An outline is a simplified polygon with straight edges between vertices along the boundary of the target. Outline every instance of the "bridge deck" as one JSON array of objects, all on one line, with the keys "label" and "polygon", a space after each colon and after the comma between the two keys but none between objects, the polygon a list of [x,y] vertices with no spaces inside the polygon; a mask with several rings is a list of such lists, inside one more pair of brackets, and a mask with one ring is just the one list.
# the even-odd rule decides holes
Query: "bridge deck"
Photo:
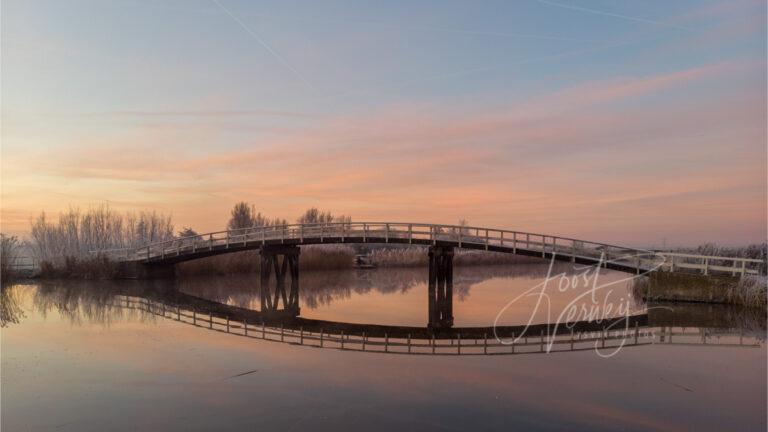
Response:
[{"label": "bridge deck", "polygon": [[102,251],[118,261],[136,261],[149,264],[171,264],[216,255],[254,249],[274,245],[292,245],[382,243],[422,245],[438,245],[540,257],[602,267],[637,274],[657,270],[740,276],[759,273],[760,260],[660,252],[593,242],[563,237],[488,228],[412,223],[356,222],[350,223],[304,224],[257,227],[215,232],[154,243],[137,248]]}]

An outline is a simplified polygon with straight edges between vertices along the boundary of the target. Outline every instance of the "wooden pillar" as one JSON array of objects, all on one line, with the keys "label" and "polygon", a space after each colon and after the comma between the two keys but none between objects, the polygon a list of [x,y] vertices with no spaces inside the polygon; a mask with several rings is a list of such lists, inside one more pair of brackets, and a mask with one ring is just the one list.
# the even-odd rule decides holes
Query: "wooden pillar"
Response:
[{"label": "wooden pillar", "polygon": [[[300,249],[296,246],[277,245],[261,247],[260,254],[261,262],[260,285],[261,310],[265,313],[276,313],[281,312],[293,317],[299,315],[299,259]],[[275,273],[274,284],[274,295],[272,294],[271,277],[272,269]],[[291,278],[289,291],[286,291],[286,277],[289,273]]]},{"label": "wooden pillar", "polygon": [[428,309],[428,326],[431,328],[450,328],[453,324],[453,313],[452,309],[453,291],[453,257],[454,253],[452,247],[436,246],[429,247],[429,270],[428,293],[429,298]]}]

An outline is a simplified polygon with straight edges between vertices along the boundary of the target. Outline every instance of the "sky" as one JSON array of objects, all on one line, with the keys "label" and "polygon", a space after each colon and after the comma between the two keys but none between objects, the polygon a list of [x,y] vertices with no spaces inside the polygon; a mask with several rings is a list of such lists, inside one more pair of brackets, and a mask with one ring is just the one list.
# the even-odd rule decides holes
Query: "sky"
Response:
[{"label": "sky", "polygon": [[231,206],[245,200],[265,215],[293,220],[311,205],[358,220],[451,223],[466,218],[472,225],[520,230],[635,246],[681,246],[712,242],[737,246],[766,240],[766,5],[762,0],[708,1],[569,0],[364,2],[360,1],[122,0],[3,0],[0,7],[2,134],[2,232],[21,235],[29,231],[31,216],[108,203],[115,210],[149,210],[172,214],[176,227],[189,226],[200,232],[224,229]]}]

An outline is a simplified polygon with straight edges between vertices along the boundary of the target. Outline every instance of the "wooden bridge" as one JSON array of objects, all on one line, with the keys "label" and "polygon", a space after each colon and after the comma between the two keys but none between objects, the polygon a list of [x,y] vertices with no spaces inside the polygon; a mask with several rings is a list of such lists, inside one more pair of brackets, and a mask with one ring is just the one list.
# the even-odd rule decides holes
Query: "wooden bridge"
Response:
[{"label": "wooden bridge", "polygon": [[472,249],[539,257],[588,265],[598,265],[605,268],[636,274],[643,274],[654,270],[715,275],[742,276],[759,273],[760,260],[661,252],[542,234],[477,227],[415,223],[375,222],[346,222],[263,226],[214,232],[153,243],[134,248],[100,251],[118,262],[133,262],[156,267],[222,254],[257,249],[265,250],[278,246],[295,246],[319,244],[358,244],[369,243],[425,245],[449,250],[453,248]]}]

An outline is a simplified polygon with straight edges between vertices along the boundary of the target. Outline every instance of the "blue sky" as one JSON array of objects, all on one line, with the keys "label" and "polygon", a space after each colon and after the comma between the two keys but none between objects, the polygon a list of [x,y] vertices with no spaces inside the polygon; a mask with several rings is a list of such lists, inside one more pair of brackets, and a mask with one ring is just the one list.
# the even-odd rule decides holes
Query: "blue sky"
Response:
[{"label": "blue sky", "polygon": [[3,223],[11,232],[24,232],[31,214],[108,201],[119,209],[141,208],[172,212],[178,223],[202,229],[220,229],[229,207],[241,198],[255,203],[263,212],[292,219],[307,205],[323,206],[358,218],[451,222],[464,217],[474,223],[614,241],[692,243],[707,241],[741,243],[765,239],[765,3],[760,1],[711,2],[559,1],[449,2],[257,2],[229,0],[161,1],[7,1],[2,2]]}]

